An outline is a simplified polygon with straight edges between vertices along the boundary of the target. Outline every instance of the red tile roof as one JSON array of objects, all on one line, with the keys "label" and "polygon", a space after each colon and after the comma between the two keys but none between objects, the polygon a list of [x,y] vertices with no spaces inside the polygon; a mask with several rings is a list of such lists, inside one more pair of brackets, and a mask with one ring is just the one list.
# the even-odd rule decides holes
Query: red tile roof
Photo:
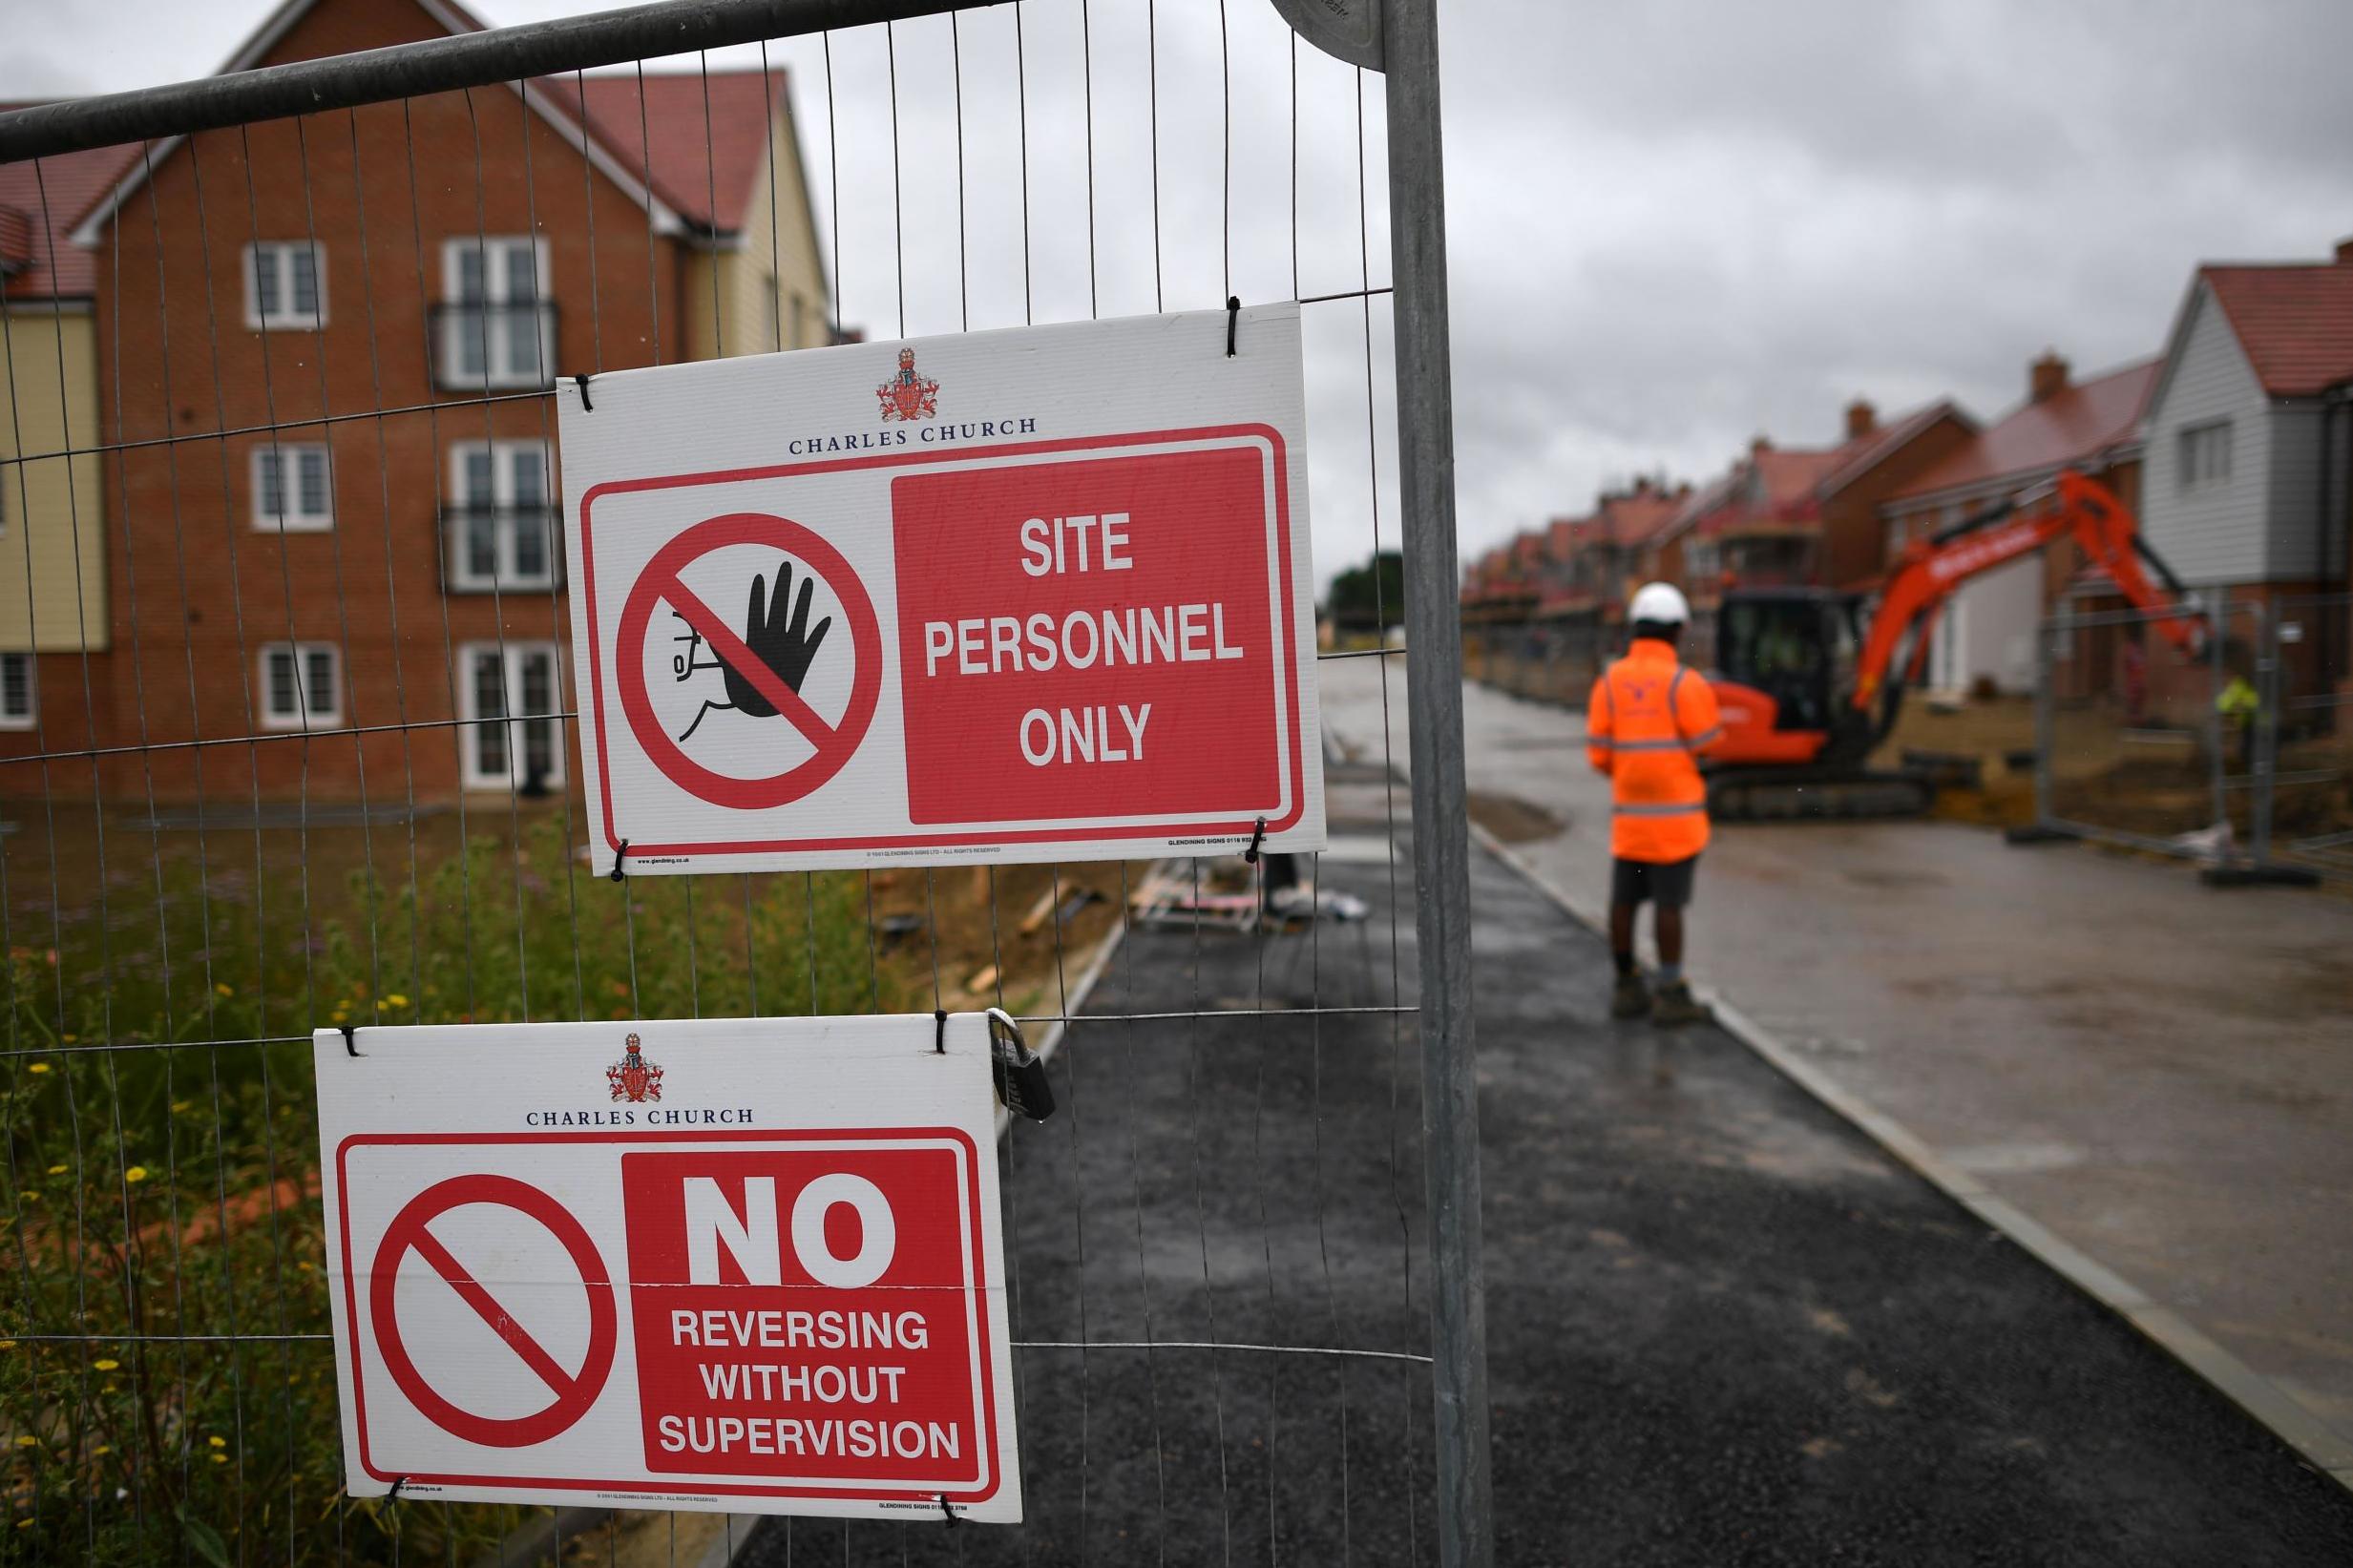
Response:
[{"label": "red tile roof", "polygon": [[2353,260],[2332,263],[2210,264],[2200,268],[2200,276],[2214,292],[2266,392],[2273,397],[2310,397],[2353,379]]},{"label": "red tile roof", "polygon": [[784,71],[711,72],[707,78],[700,72],[592,75],[575,79],[543,79],[536,84],[568,115],[584,118],[590,131],[627,173],[644,178],[649,135],[651,185],[662,201],[696,225],[723,232],[739,231],[746,220],[762,174],[771,120],[787,85]]},{"label": "red tile roof", "polygon": [[2143,408],[2160,365],[2153,358],[2069,387],[2039,403],[2028,402],[1999,420],[1889,498],[1901,500],[2039,473],[2067,464],[2082,462],[2135,438]]},{"label": "red tile roof", "polygon": [[1609,537],[1618,547],[1629,549],[1645,545],[1675,517],[1689,496],[1678,492],[1653,489],[1604,498],[1601,514],[1607,524]]},{"label": "red tile roof", "polygon": [[1974,422],[1948,399],[1929,404],[1852,439],[1839,451],[1839,460],[1820,480],[1818,489],[1825,498],[1864,474],[1943,419],[1951,416],[1972,430]]},{"label": "red tile roof", "polygon": [[[95,293],[96,268],[95,253],[73,244],[68,238],[75,220],[138,157],[137,147],[114,147],[0,165],[0,266],[9,268],[6,292],[9,300],[86,297]],[[32,106],[25,103],[0,103],[0,112]]]}]

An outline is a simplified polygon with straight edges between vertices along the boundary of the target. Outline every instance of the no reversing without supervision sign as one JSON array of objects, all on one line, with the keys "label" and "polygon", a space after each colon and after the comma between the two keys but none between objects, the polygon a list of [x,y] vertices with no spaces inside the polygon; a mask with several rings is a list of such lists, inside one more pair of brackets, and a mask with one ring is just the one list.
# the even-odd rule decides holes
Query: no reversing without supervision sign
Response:
[{"label": "no reversing without supervision sign", "polygon": [[1126,858],[1250,843],[1309,850],[1323,843],[1298,306],[1205,312],[801,351],[609,374],[559,396],[579,728],[596,866],[640,872],[827,868],[887,860]]},{"label": "no reversing without supervision sign", "polygon": [[361,1031],[357,1057],[335,1030],[316,1036],[328,1265],[348,1490],[456,1499],[896,1517],[923,1515],[1011,1521],[1020,1517],[986,1016],[908,1017],[429,1027]]}]

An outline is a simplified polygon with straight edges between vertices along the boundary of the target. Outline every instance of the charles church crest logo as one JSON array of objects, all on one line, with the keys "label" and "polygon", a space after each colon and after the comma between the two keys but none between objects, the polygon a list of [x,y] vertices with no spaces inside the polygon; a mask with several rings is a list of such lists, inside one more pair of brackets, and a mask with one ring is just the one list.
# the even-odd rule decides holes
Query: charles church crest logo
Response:
[{"label": "charles church crest logo", "polygon": [[939,384],[935,380],[920,376],[916,371],[914,351],[909,346],[899,351],[897,375],[877,388],[882,421],[913,421],[935,417]]},{"label": "charles church crest logo", "polygon": [[646,1061],[641,1053],[640,1035],[632,1032],[627,1037],[625,1053],[621,1060],[609,1066],[606,1071],[612,1102],[634,1103],[662,1100],[661,1084],[664,1069]]}]

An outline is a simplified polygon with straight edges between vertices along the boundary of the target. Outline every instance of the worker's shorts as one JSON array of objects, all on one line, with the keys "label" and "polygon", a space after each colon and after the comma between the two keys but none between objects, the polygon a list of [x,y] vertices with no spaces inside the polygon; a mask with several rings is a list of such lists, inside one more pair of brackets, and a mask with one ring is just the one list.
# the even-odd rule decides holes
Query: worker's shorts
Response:
[{"label": "worker's shorts", "polygon": [[1611,894],[1612,905],[1636,906],[1649,901],[1660,909],[1680,909],[1690,903],[1698,855],[1693,855],[1674,862],[1657,863],[1617,858],[1613,860]]}]

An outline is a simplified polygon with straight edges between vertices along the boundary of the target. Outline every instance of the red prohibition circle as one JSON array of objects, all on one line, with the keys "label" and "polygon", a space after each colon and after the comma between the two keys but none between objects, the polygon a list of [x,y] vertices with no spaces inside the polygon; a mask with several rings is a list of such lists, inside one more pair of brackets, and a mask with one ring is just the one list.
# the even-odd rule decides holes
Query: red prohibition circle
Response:
[{"label": "red prohibition circle", "polygon": [[[613,1288],[600,1254],[578,1220],[543,1191],[513,1178],[478,1173],[446,1180],[421,1192],[395,1216],[377,1249],[370,1290],[370,1313],[377,1348],[397,1386],[428,1419],[461,1439],[489,1447],[515,1448],[547,1441],[572,1427],[594,1405],[610,1372],[617,1340],[617,1315]],[[498,1204],[517,1211],[549,1229],[569,1252],[589,1297],[590,1331],[586,1355],[577,1372],[566,1372],[426,1228],[428,1222],[453,1208],[474,1203]],[[549,1387],[556,1396],[547,1407],[525,1416],[494,1419],[464,1410],[434,1390],[415,1366],[401,1336],[394,1301],[399,1267],[410,1251],[417,1251]]]},{"label": "red prohibition circle", "polygon": [[[872,602],[851,565],[830,544],[804,526],[771,514],[729,513],[694,526],[671,540],[648,561],[625,601],[617,632],[616,661],[622,708],[639,744],[667,778],[705,801],[739,810],[779,806],[805,797],[831,779],[853,754],[872,719],[880,689],[881,638]],[[716,618],[683,584],[679,574],[694,559],[739,543],[761,545],[793,555],[826,581],[841,603],[854,662],[850,700],[838,724],[828,724],[804,704],[800,718],[780,702],[780,711],[816,748],[809,759],[771,778],[745,779],[718,772],[692,760],[671,738],[654,714],[645,681],[642,653],[655,606],[666,598],[711,642]],[[734,634],[721,623],[717,627],[732,642]]]}]

